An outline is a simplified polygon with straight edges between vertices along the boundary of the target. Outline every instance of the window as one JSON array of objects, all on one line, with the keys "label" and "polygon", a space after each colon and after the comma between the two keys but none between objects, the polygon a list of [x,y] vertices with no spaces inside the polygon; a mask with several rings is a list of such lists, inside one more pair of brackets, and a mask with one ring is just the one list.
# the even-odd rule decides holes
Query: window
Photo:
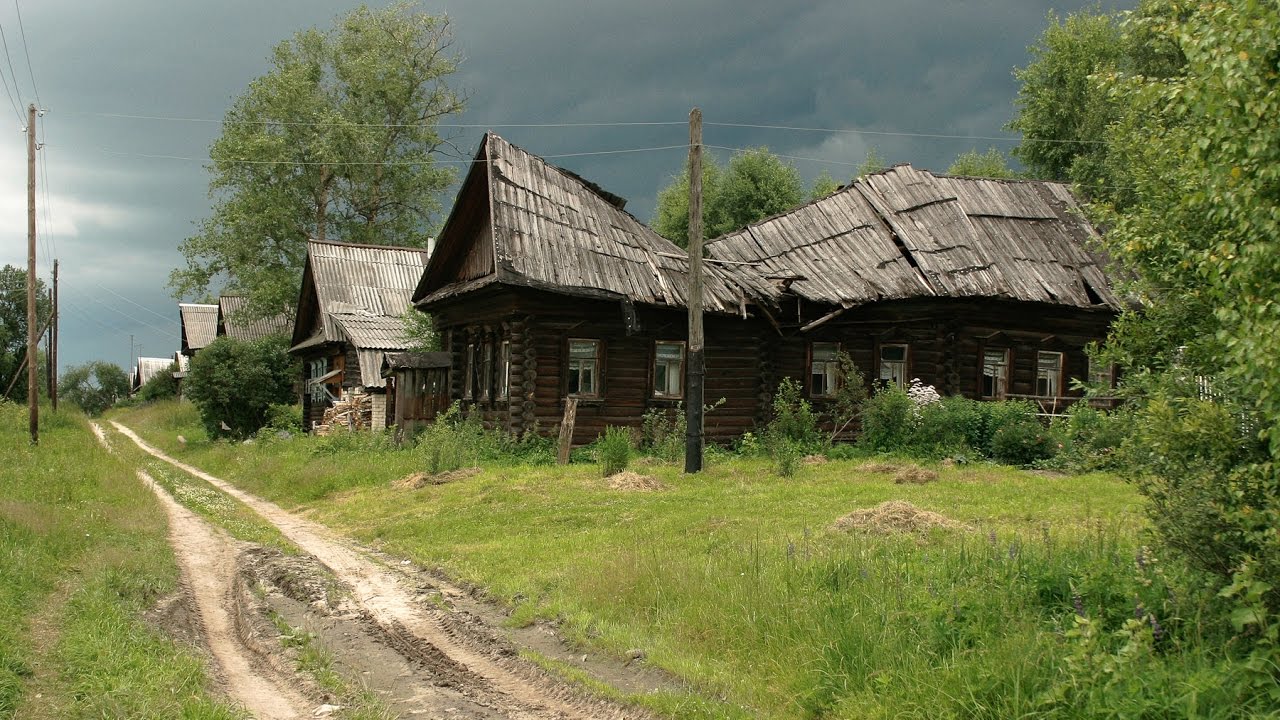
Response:
[{"label": "window", "polygon": [[887,344],[880,347],[880,366],[879,379],[886,383],[895,385],[904,389],[906,385],[908,345],[902,344]]},{"label": "window", "polygon": [[600,343],[596,340],[571,339],[569,343],[568,364],[568,395],[580,397],[598,397],[600,392],[599,349]]},{"label": "window", "polygon": [[1061,381],[1062,375],[1063,354],[1059,352],[1053,352],[1039,351],[1037,359],[1036,395],[1043,397],[1057,397],[1061,396],[1062,385]]},{"label": "window", "polygon": [[482,400],[490,400],[493,383],[493,346],[491,342],[487,340],[481,346],[481,350],[479,368],[479,380],[478,384],[479,392],[479,398]]},{"label": "window", "polygon": [[474,344],[467,344],[465,352],[463,382],[463,398],[469,400],[474,397],[476,361],[476,348]]},{"label": "window", "polygon": [[500,346],[498,384],[496,397],[499,399],[508,399],[510,394],[510,370],[511,362],[510,341],[503,341]]},{"label": "window", "polygon": [[816,343],[811,343],[810,397],[833,397],[836,391],[838,364],[837,355],[839,351],[839,343]]},{"label": "window", "polygon": [[1088,380],[1090,385],[1109,389],[1114,387],[1114,365],[1110,363],[1102,363],[1092,358],[1089,358],[1088,371]]},{"label": "window", "polygon": [[327,391],[324,384],[323,379],[327,371],[327,358],[321,358],[308,361],[308,385],[310,400],[316,403],[326,402],[327,398]]},{"label": "window", "polygon": [[660,398],[683,398],[685,343],[672,341],[657,341],[655,345],[654,375],[653,392],[654,396]]},{"label": "window", "polygon": [[982,397],[989,398],[1003,399],[1007,393],[1009,362],[1009,349],[988,348],[984,350],[983,359]]}]

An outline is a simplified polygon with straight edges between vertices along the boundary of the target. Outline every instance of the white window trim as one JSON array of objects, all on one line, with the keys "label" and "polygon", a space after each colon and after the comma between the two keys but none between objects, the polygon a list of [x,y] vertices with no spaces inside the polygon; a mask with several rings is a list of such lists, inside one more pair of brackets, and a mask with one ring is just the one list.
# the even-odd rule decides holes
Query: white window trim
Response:
[{"label": "white window trim", "polygon": [[885,382],[890,382],[893,380],[884,377],[884,369],[885,365],[884,352],[885,348],[902,348],[903,354],[901,361],[890,361],[896,365],[900,363],[901,367],[901,372],[896,384],[900,388],[905,389],[909,382],[908,377],[910,349],[909,344],[905,343],[882,343],[879,347],[878,354],[877,377],[878,381]]},{"label": "white window trim", "polygon": [[500,400],[507,400],[510,396],[510,379],[511,357],[510,349],[511,345],[510,341],[505,340],[500,343],[499,359],[498,362],[499,367],[498,386],[496,394],[496,398]]},{"label": "white window trim", "polygon": [[982,397],[988,399],[1003,399],[1007,398],[1011,365],[1010,360],[1011,354],[1009,348],[997,347],[987,347],[983,349],[982,362],[982,381],[985,386],[987,377],[994,377],[988,374],[987,353],[1002,352],[1004,361],[998,366],[1002,368],[1002,375],[996,378],[994,394],[985,394],[985,387],[979,389],[984,390]]},{"label": "white window trim", "polygon": [[[594,345],[595,351],[592,369],[593,390],[589,394],[579,391],[566,393],[571,397],[586,399],[599,399],[603,397],[601,385],[602,379],[601,367],[602,363],[602,341],[594,338],[569,338],[566,347],[566,371],[571,377],[573,370],[573,364],[576,360],[572,356],[572,348],[574,343],[590,343]],[[582,383],[578,382],[580,388]]]},{"label": "white window trim", "polygon": [[[653,388],[653,397],[658,399],[675,400],[683,399],[685,395],[685,377],[687,358],[687,345],[685,341],[656,340],[654,344],[654,357],[651,372]],[[677,393],[673,394],[660,391],[657,382],[657,370],[659,361],[658,350],[659,345],[674,345],[680,347],[680,355],[677,373],[677,381],[678,389]]]},{"label": "white window trim", "polygon": [[[810,353],[809,384],[808,390],[811,398],[834,398],[838,389],[838,358],[841,351],[841,344],[837,342],[810,342]],[[813,379],[816,374],[815,367],[818,362],[816,358],[818,346],[827,346],[833,349],[831,359],[824,362],[822,373],[824,380],[824,385],[829,387],[821,392],[815,391],[813,384]]]},{"label": "white window trim", "polygon": [[[1063,397],[1063,374],[1065,359],[1065,353],[1058,351],[1043,351],[1037,351],[1036,364],[1036,381],[1035,390],[1038,397]],[[1041,357],[1046,355],[1055,355],[1058,359],[1056,375],[1051,376],[1042,375],[1040,364]],[[1040,394],[1040,385],[1042,379],[1046,380],[1047,384],[1051,386],[1046,388],[1053,393]]]}]

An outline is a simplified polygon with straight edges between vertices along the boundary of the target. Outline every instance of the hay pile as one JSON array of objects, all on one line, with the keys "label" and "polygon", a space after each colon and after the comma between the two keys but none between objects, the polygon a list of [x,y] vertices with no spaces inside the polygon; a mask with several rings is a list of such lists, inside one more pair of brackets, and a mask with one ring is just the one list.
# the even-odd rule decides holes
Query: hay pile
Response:
[{"label": "hay pile", "polygon": [[894,478],[894,484],[924,484],[938,480],[938,472],[913,465],[908,465],[899,470]]},{"label": "hay pile", "polygon": [[415,490],[428,485],[440,485],[464,479],[480,473],[482,468],[476,467],[471,467],[435,474],[431,474],[424,472],[414,472],[394,482],[393,486],[398,489],[409,490]]},{"label": "hay pile", "polygon": [[824,455],[816,454],[812,454],[803,457],[801,461],[803,465],[820,465],[825,464],[829,461]]},{"label": "hay pile", "polygon": [[608,486],[613,490],[646,492],[666,490],[667,486],[655,477],[644,475],[629,471],[622,471],[606,478]]},{"label": "hay pile", "polygon": [[873,508],[857,510],[837,520],[832,529],[839,531],[858,531],[882,535],[912,533],[922,533],[935,528],[959,530],[971,529],[936,512],[923,510],[910,503],[902,501],[887,501]]}]

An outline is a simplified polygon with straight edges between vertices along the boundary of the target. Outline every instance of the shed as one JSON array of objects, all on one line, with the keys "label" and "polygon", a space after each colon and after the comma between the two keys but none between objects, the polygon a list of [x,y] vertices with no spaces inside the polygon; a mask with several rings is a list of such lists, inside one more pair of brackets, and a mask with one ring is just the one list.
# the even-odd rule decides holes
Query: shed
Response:
[{"label": "shed", "polygon": [[411,437],[419,427],[431,422],[450,405],[448,390],[451,358],[448,352],[389,352],[384,354],[382,374],[389,382],[388,391],[393,421],[401,437]]},{"label": "shed", "polygon": [[304,361],[302,402],[305,424],[309,427],[323,420],[324,410],[345,391],[359,389],[370,394],[372,401],[371,428],[380,429],[387,425],[388,411],[382,367],[384,352],[408,350],[410,342],[404,332],[403,314],[411,307],[410,298],[426,264],[428,252],[421,248],[362,245],[331,242],[311,241],[308,245],[290,352]]}]

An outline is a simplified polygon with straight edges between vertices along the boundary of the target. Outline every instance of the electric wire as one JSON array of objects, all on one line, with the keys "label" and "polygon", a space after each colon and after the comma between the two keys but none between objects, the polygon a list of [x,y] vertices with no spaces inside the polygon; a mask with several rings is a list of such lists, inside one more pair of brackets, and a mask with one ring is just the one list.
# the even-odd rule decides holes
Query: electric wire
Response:
[{"label": "electric wire", "polygon": [[[328,161],[258,160],[239,158],[214,160],[213,158],[158,154],[134,153],[113,150],[108,148],[99,148],[103,153],[119,156],[181,161],[260,165],[320,166],[401,166],[436,165],[470,165],[477,162],[493,162],[481,160],[459,160],[428,158],[422,160],[402,161]],[[651,152],[678,149],[687,150],[687,144],[674,145],[541,155],[542,159],[552,159]]]},{"label": "electric wire", "polygon": [[25,31],[19,6],[18,0],[14,0],[15,11],[17,15],[24,52],[26,59],[34,95],[36,99],[37,108],[42,104],[35,79],[27,42],[25,35]]},{"label": "electric wire", "polygon": [[[15,101],[7,79],[3,72],[0,72],[0,80],[3,84],[6,94],[18,120],[20,127],[25,127],[26,121],[19,109],[19,104]],[[14,80],[15,89],[17,89],[17,80],[15,75]],[[0,25],[0,33],[2,33],[2,25]]]},{"label": "electric wire", "polygon": [[164,315],[153,310],[123,295],[104,286],[99,283],[94,283],[97,287],[139,308],[168,322],[179,325],[179,321],[170,316]]}]

